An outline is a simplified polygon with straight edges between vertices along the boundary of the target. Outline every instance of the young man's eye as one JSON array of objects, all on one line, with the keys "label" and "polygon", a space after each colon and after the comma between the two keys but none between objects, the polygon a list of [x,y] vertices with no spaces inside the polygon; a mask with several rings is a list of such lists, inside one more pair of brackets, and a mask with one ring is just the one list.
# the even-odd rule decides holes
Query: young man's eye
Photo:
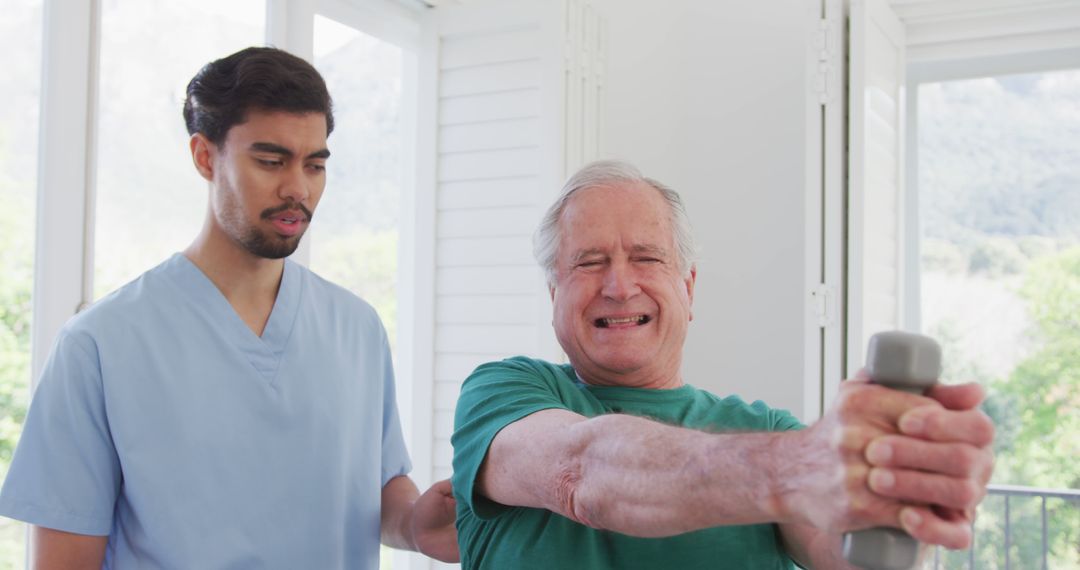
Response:
[{"label": "young man's eye", "polygon": [[279,160],[267,159],[258,159],[257,157],[256,161],[261,165],[267,167],[278,167],[283,165],[283,161]]},{"label": "young man's eye", "polygon": [[325,165],[321,164],[311,164],[307,166],[313,170],[320,173],[325,171],[326,169]]}]

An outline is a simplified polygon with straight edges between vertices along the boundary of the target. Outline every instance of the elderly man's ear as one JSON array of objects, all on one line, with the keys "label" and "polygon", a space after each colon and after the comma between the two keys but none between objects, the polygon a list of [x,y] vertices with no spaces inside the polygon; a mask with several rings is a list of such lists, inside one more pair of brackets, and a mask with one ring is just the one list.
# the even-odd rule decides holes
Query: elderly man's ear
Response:
[{"label": "elderly man's ear", "polygon": [[690,308],[689,313],[689,320],[693,321],[693,313],[692,309],[693,301],[694,288],[696,281],[696,265],[692,265],[690,269],[689,274],[685,279],[686,288],[687,288],[688,303]]}]

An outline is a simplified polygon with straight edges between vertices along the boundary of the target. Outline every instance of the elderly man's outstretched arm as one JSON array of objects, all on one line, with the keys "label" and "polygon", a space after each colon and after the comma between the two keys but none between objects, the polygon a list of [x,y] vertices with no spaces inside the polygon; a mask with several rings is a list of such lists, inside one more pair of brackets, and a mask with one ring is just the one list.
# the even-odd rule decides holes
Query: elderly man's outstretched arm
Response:
[{"label": "elderly man's outstretched arm", "polygon": [[976,385],[941,386],[925,397],[894,391],[857,381],[844,382],[834,408],[806,431],[716,434],[676,427],[633,416],[614,414],[590,418],[557,408],[536,412],[506,427],[493,440],[477,481],[477,492],[501,504],[548,509],[590,527],[644,537],[667,536],[720,525],[778,523],[788,552],[800,563],[812,567],[836,567],[841,533],[874,526],[901,527],[922,542],[960,549],[970,544],[970,517],[983,495],[993,462],[988,448],[994,431],[987,417],[975,408],[983,395]]}]

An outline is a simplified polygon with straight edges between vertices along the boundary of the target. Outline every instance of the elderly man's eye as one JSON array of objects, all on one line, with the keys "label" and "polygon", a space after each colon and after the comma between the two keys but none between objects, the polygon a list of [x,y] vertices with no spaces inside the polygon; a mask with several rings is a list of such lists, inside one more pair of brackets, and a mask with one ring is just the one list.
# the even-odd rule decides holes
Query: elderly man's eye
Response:
[{"label": "elderly man's eye", "polygon": [[589,268],[601,266],[601,262],[597,260],[592,260],[590,261],[583,261],[578,263],[575,267],[582,268]]}]

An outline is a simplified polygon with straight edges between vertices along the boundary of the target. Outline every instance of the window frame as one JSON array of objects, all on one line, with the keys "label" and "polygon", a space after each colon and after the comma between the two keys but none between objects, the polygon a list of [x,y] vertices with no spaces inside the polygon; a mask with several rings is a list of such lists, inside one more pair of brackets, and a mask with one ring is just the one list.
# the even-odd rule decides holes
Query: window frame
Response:
[{"label": "window frame", "polygon": [[100,1],[54,0],[45,2],[43,11],[41,91],[33,298],[34,325],[32,331],[31,394],[36,387],[39,375],[57,334],[67,320],[92,299],[94,164],[98,50],[100,31]]},{"label": "window frame", "polygon": [[906,122],[907,135],[905,142],[907,160],[905,164],[906,183],[904,205],[905,256],[902,261],[905,283],[904,321],[909,330],[922,331],[921,297],[921,221],[919,217],[918,102],[919,89],[923,84],[997,76],[1080,69],[1080,48],[1063,44],[1046,50],[966,57],[957,57],[909,62],[907,67]]}]

